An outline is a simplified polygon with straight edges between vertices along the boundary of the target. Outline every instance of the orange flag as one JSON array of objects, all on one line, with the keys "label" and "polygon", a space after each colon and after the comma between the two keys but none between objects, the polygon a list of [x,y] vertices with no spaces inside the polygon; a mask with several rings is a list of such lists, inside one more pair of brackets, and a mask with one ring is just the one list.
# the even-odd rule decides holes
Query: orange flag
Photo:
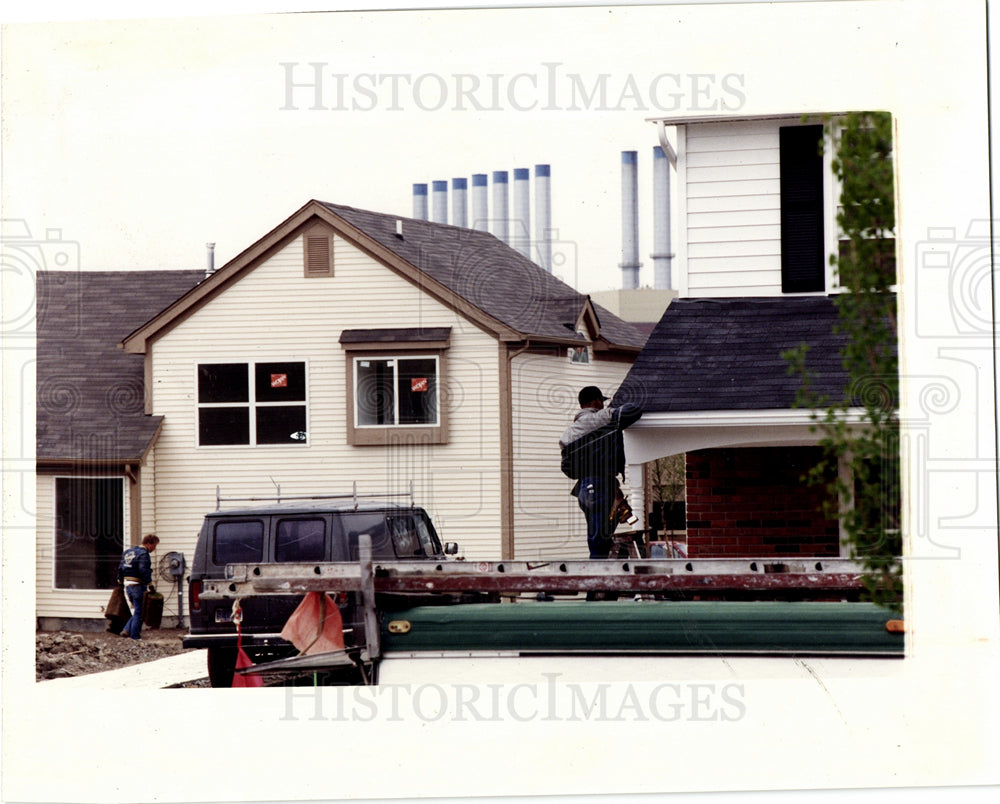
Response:
[{"label": "orange flag", "polygon": [[299,650],[301,656],[345,649],[342,618],[337,604],[329,594],[317,592],[309,592],[287,621],[281,632],[281,637],[289,642]]},{"label": "orange flag", "polygon": [[[234,673],[232,686],[233,688],[254,687],[259,687],[263,686],[263,678],[259,675],[243,675],[237,672]],[[235,667],[237,671],[254,665],[240,644],[238,648]]]}]

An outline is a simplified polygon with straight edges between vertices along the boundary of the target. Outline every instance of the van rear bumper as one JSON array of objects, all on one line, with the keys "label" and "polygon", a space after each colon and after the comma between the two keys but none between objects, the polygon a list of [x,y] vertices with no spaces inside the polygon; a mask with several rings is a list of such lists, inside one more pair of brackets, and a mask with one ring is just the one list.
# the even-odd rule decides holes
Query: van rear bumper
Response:
[{"label": "van rear bumper", "polygon": [[[212,634],[208,633],[190,633],[182,638],[182,647],[190,648],[236,647],[238,638],[235,633]],[[291,646],[288,642],[281,637],[280,633],[242,633],[242,647],[268,647]]]}]

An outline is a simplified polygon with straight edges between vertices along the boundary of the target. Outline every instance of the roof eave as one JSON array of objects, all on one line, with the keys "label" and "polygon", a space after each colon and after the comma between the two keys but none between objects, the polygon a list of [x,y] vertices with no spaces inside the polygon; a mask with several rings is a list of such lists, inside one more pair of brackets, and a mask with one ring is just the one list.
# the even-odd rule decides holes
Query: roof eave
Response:
[{"label": "roof eave", "polygon": [[[769,410],[735,410],[689,411],[672,413],[654,412],[646,413],[624,433],[624,443],[627,463],[642,464],[661,458],[702,449],[764,447],[816,446],[823,436],[817,429],[811,411],[802,409],[773,409]],[[852,409],[848,411],[847,426],[853,429],[864,426],[863,409]]]},{"label": "roof eave", "polygon": [[142,354],[147,351],[149,343],[221,291],[244,272],[291,239],[314,216],[329,224],[335,232],[415,284],[441,302],[502,341],[522,340],[530,336],[514,329],[486,313],[380,243],[318,200],[312,199],[281,223],[151,320],[126,337],[118,346],[129,353]]},{"label": "roof eave", "polygon": [[659,123],[669,126],[678,126],[691,124],[710,123],[747,122],[770,120],[789,120],[816,119],[845,116],[847,112],[839,111],[835,112],[811,110],[804,110],[797,112],[778,112],[753,114],[715,115],[687,115],[663,116],[646,118],[646,122]]},{"label": "roof eave", "polygon": [[193,288],[156,316],[129,335],[118,345],[128,353],[142,354],[147,351],[148,343],[176,324],[207,300],[218,293],[246,268],[281,244],[316,213],[325,210],[316,200],[310,200],[288,218]]}]

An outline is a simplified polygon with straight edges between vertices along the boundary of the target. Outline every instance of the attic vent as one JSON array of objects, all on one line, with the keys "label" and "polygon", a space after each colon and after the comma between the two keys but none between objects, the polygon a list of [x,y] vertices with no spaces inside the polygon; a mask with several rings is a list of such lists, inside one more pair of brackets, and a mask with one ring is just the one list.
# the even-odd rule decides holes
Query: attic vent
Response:
[{"label": "attic vent", "polygon": [[311,233],[305,235],[304,250],[304,274],[306,278],[333,276],[332,237],[327,234]]}]

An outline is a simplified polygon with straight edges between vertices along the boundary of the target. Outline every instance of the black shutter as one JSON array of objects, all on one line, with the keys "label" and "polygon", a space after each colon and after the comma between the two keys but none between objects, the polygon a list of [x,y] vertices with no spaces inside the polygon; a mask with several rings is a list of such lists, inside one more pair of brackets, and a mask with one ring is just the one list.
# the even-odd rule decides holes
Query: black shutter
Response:
[{"label": "black shutter", "polygon": [[824,199],[823,194],[823,157],[820,149],[823,133],[822,125],[780,127],[780,187],[782,291],[786,293],[816,292],[825,290]]}]

